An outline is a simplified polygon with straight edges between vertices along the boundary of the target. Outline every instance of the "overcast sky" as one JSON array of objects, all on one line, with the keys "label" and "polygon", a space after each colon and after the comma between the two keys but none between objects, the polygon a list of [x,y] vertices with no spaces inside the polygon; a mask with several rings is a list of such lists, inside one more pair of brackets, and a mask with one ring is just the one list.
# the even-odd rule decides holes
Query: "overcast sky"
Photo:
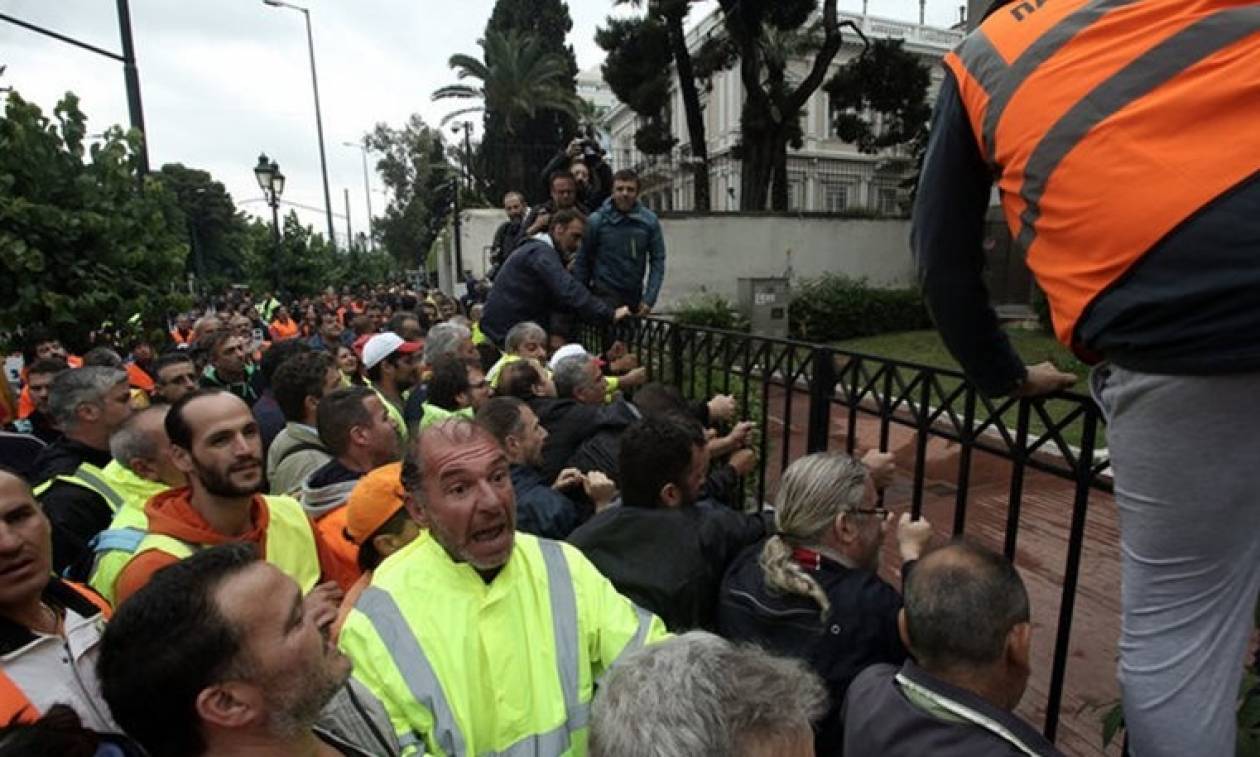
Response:
[{"label": "overcast sky", "polygon": [[[131,0],[131,12],[152,166],[175,161],[206,170],[225,184],[241,209],[260,214],[267,212],[251,171],[261,151],[276,159],[288,179],[284,199],[322,209],[323,201],[305,29],[300,12],[266,6],[259,0]],[[446,61],[454,52],[474,53],[495,0],[306,0],[312,18],[333,212],[344,214],[343,188],[350,190],[350,213],[356,234],[363,230],[366,207],[359,149],[342,144],[357,141],[378,121],[398,125],[416,111],[432,124],[454,108],[453,101],[433,103],[428,95],[437,87],[455,81]],[[65,91],[78,93],[92,133],[129,120],[121,64],[0,21],[0,65],[8,65],[0,86],[12,86],[50,113]],[[114,2],[107,0],[0,0],[1,12],[115,52],[121,50]],[[568,0],[574,26],[569,38],[583,70],[603,61],[592,35],[613,6],[610,0]],[[902,20],[917,20],[918,0],[869,0],[870,14]],[[927,0],[927,23],[945,26],[957,20],[961,0]],[[373,209],[380,214],[385,204],[380,181],[372,175]],[[321,231],[327,225],[321,212],[298,211],[304,221]],[[840,0],[841,9],[860,10],[862,0]],[[345,218],[336,217],[338,235],[344,234]],[[699,9],[695,19],[716,5],[710,2]]]}]

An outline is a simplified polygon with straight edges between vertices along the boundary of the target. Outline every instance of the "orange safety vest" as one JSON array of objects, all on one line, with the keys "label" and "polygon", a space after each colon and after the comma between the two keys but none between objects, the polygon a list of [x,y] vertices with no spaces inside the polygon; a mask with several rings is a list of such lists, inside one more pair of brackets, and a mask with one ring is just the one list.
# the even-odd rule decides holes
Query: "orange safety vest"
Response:
[{"label": "orange safety vest", "polygon": [[1049,301],[1057,338],[1085,354],[1076,340],[1076,325],[1093,301],[1123,278],[1128,270],[1178,226],[1260,169],[1260,7],[1252,0],[1016,0],[997,11],[944,60],[955,78],[981,152],[996,176],[1006,222]]},{"label": "orange safety vest", "polygon": [[289,339],[294,338],[298,335],[299,327],[296,321],[291,319],[285,323],[278,320],[272,322],[269,327],[272,340],[277,342]]},{"label": "orange safety vest", "polygon": [[[0,726],[34,722],[42,715],[21,689],[0,669]],[[63,582],[101,610],[103,616],[107,619],[112,616],[112,609],[106,601],[94,592],[80,584],[69,582]]]},{"label": "orange safety vest", "polygon": [[172,329],[169,333],[169,335],[175,345],[180,346],[190,344],[194,337],[195,333],[190,329],[189,333],[185,336],[180,333],[178,329]]}]

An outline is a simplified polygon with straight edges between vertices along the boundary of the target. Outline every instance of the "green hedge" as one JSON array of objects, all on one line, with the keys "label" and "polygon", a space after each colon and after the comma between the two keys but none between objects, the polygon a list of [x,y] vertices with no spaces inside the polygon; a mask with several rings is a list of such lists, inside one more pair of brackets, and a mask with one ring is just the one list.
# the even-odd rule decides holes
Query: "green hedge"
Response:
[{"label": "green hedge", "polygon": [[863,280],[856,280],[840,275],[828,274],[819,278],[802,281],[794,286],[790,305],[791,333],[794,338],[812,342],[831,342],[891,332],[920,330],[933,327],[918,289],[880,289],[871,287]]},{"label": "green hedge", "polygon": [[676,305],[673,312],[673,321],[682,325],[703,327],[746,332],[750,329],[746,318],[735,310],[730,302],[719,294],[696,294],[685,299]]}]

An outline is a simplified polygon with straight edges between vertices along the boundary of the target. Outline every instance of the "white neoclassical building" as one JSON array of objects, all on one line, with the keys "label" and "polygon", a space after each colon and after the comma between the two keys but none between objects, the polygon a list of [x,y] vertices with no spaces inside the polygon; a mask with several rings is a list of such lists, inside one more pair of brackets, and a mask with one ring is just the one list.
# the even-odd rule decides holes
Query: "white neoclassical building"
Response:
[{"label": "white neoclassical building", "polygon": [[[896,155],[867,155],[834,136],[828,95],[821,88],[812,95],[802,117],[804,140],[800,150],[788,149],[789,209],[802,212],[836,213],[861,211],[892,215],[901,212],[906,161],[888,159]],[[683,104],[675,81],[667,117],[677,144],[668,155],[648,156],[635,149],[634,138],[640,117],[619,101],[606,113],[604,123],[611,142],[613,166],[634,168],[642,175],[644,200],[656,210],[683,211],[691,210],[693,176],[687,165],[691,154]],[[711,209],[718,212],[739,208],[740,166],[731,151],[739,141],[743,89],[737,66],[715,76],[710,89],[701,93],[710,163]],[[961,41],[964,31],[841,12],[841,19],[855,22],[869,39],[891,38],[903,40],[906,49],[920,56],[933,73],[929,97],[934,98],[943,74],[939,64],[944,55]],[[688,32],[688,47],[696,52],[709,36],[721,30],[721,12],[716,9]],[[861,51],[861,40],[845,28],[842,48],[832,65],[833,72]],[[809,61],[801,60],[788,71],[802,78],[808,72]]]}]

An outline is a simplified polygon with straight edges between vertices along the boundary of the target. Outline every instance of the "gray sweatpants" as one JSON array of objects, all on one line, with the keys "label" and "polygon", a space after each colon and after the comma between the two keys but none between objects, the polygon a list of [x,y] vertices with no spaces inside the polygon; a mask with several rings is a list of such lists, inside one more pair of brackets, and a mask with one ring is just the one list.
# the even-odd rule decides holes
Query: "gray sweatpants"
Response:
[{"label": "gray sweatpants", "polygon": [[1094,395],[1107,418],[1121,536],[1123,612],[1119,672],[1132,754],[1136,757],[1231,757],[1235,750],[1235,705],[1260,585],[1260,373],[1189,377],[1143,374],[1107,365],[1096,368],[1091,380]]}]

